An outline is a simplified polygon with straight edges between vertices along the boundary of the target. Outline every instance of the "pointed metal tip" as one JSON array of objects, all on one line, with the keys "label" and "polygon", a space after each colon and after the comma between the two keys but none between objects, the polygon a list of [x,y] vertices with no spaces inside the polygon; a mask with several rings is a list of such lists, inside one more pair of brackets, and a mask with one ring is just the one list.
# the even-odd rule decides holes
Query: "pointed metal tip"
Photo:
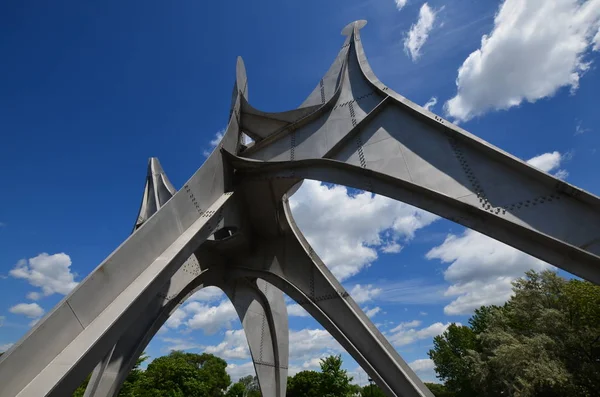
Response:
[{"label": "pointed metal tip", "polygon": [[236,65],[236,87],[239,92],[246,98],[248,98],[247,79],[246,70],[244,62],[241,56],[238,55]]},{"label": "pointed metal tip", "polygon": [[352,22],[345,26],[341,32],[342,35],[347,36],[353,33],[355,27],[358,30],[362,29],[367,23],[367,21],[365,20],[358,20],[353,22]]},{"label": "pointed metal tip", "polygon": [[148,168],[148,173],[149,175],[156,174],[164,173],[164,172],[160,163],[160,162],[157,157],[151,157],[150,159],[149,157]]}]

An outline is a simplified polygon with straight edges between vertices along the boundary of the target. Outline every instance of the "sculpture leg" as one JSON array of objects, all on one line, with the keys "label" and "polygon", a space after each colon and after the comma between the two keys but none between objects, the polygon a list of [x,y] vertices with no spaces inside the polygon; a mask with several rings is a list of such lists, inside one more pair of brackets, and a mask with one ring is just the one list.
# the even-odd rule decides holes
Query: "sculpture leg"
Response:
[{"label": "sculpture leg", "polygon": [[[21,397],[65,396],[70,394],[93,369],[96,365],[117,342],[124,330],[130,326],[138,313],[142,312],[155,297],[165,291],[172,276],[183,263],[211,233],[221,215],[220,210],[224,207],[231,195],[224,194],[210,206],[205,216],[201,216],[183,231],[176,215],[176,196],[169,203],[175,204],[165,206],[119,248],[16,345],[0,360],[0,397]],[[176,233],[172,243],[166,244],[164,240],[170,232]],[[129,264],[140,270],[135,278],[132,274]]]},{"label": "sculpture leg", "polygon": [[[123,383],[140,355],[156,333],[181,303],[198,289],[208,285],[214,285],[224,290],[233,301],[245,330],[254,362],[262,393],[266,396],[285,396],[287,373],[287,341],[288,335],[287,316],[283,294],[262,280],[226,280],[222,277],[215,277],[210,270],[202,272],[197,261],[193,255],[174,276],[170,284],[170,291],[160,305],[154,304],[149,306],[119,340],[117,344],[105,359],[96,366],[86,390],[85,397],[112,397],[117,395]],[[258,317],[267,320],[266,329],[254,327],[254,319]]]},{"label": "sculpture leg", "polygon": [[197,290],[202,288],[211,275],[209,271],[201,269],[195,255],[192,255],[173,277],[169,284],[169,290],[161,296],[156,296],[153,302],[138,316],[136,320],[119,339],[117,343],[104,359],[95,367],[83,397],[113,397],[117,395],[125,380],[141,354],[158,331],[183,301]]},{"label": "sculpture leg", "polygon": [[223,285],[215,284],[224,290],[234,305],[244,328],[261,391],[263,396],[285,397],[287,382],[288,360],[288,344],[289,336],[287,310],[282,292],[265,281],[260,279],[247,279],[242,277],[230,280]]},{"label": "sculpture leg", "polygon": [[281,289],[305,308],[338,341],[389,396],[432,397],[431,393],[386,339],[372,323],[317,256],[294,224],[290,214],[287,214],[291,230],[287,231],[283,237],[269,241],[265,241],[261,251],[251,258],[240,258],[238,267],[240,274],[252,275],[263,278]]}]

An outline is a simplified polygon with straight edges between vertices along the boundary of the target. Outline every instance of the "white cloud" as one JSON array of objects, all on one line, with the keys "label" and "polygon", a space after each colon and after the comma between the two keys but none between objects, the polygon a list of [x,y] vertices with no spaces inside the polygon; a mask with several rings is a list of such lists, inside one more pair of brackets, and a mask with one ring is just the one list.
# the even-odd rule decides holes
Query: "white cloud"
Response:
[{"label": "white cloud", "polygon": [[365,307],[363,310],[368,317],[371,318],[373,317],[377,314],[382,310],[380,307],[376,307],[372,308]]},{"label": "white cloud", "polygon": [[177,308],[165,323],[165,326],[168,328],[175,329],[182,325],[189,314],[184,310],[181,308]]},{"label": "white cloud", "polygon": [[210,150],[204,150],[203,152],[204,156],[208,157],[211,153],[214,148],[220,143],[226,131],[227,130],[223,129],[216,132],[214,138],[209,142],[210,146]]},{"label": "white cloud", "polygon": [[203,347],[191,339],[187,339],[166,337],[162,337],[161,340],[166,343],[164,350],[167,351],[173,351],[171,350],[182,351],[195,349],[199,349]]},{"label": "white cloud", "polygon": [[41,288],[44,296],[48,296],[57,293],[64,295],[68,294],[78,283],[74,281],[76,275],[70,271],[71,259],[66,253],[60,253],[52,255],[46,253],[42,253],[28,260],[22,259],[17,264],[9,273],[13,277],[27,280],[31,285]]},{"label": "white cloud", "polygon": [[[326,265],[339,280],[344,280],[358,273],[378,258],[377,248],[382,249],[392,243],[410,240],[418,230],[437,220],[437,216],[400,202],[384,197],[365,192],[349,195],[348,189],[342,186],[329,187],[316,181],[305,180],[301,188],[289,199],[294,218],[305,236]],[[385,239],[380,235],[384,232],[389,235]]]},{"label": "white cloud", "polygon": [[402,322],[390,331],[391,332],[395,332],[411,328],[415,328],[421,325],[422,321],[418,320],[413,320],[409,322]]},{"label": "white cloud", "polygon": [[386,333],[388,339],[394,346],[399,347],[411,344],[419,340],[430,339],[444,332],[449,327],[450,323],[444,324],[440,322],[437,322],[427,327],[420,329],[415,328],[420,325],[421,321],[415,320],[407,323],[403,323]]},{"label": "white cloud", "polygon": [[427,3],[424,3],[419,12],[419,16],[417,22],[412,25],[404,41],[404,48],[406,53],[410,56],[413,61],[417,61],[421,55],[421,49],[427,40],[430,32],[433,28],[436,17],[437,11],[431,9]]},{"label": "white cloud", "polygon": [[410,362],[409,365],[415,372],[421,372],[430,371],[434,369],[435,365],[432,359],[417,359],[417,360]]},{"label": "white cloud", "polygon": [[422,381],[427,382],[435,382],[437,377],[434,370],[435,366],[433,360],[429,359],[418,359],[409,363],[409,365],[418,375]]},{"label": "white cloud", "polygon": [[255,376],[255,371],[254,366],[252,361],[243,364],[239,364],[229,363],[226,368],[227,373],[229,374],[233,383],[237,382],[241,378],[248,375],[252,375]]},{"label": "white cloud", "polygon": [[598,27],[600,15],[600,0],[590,0],[583,2],[576,0],[507,0],[502,3],[494,21],[495,26],[490,34],[482,37],[480,49],[470,54],[458,71],[456,95],[445,104],[446,113],[459,121],[465,121],[491,110],[507,109],[527,101],[532,103],[542,98],[553,96],[559,88],[568,86],[573,93],[578,87],[580,78],[589,68],[591,62],[585,61],[585,56],[592,43],[592,36]]},{"label": "white cloud", "polygon": [[432,111],[433,107],[437,104],[437,97],[432,97],[422,106],[427,110]]},{"label": "white cloud", "polygon": [[30,318],[37,318],[42,316],[45,312],[43,308],[36,303],[19,303],[8,310],[14,314],[19,314],[24,315]]},{"label": "white cloud", "polygon": [[583,127],[582,123],[581,121],[577,121],[577,122],[574,135],[580,135],[591,131],[591,129]]},{"label": "white cloud", "polygon": [[395,4],[398,11],[399,11],[407,4],[407,0],[395,0]]},{"label": "white cloud", "polygon": [[29,327],[33,327],[35,325],[39,322],[40,318],[35,318],[28,323]]},{"label": "white cloud", "polygon": [[598,30],[596,34],[593,39],[593,45],[594,43],[593,50],[596,51],[600,51],[600,28],[598,28]]},{"label": "white cloud", "polygon": [[289,316],[304,317],[309,317],[310,315],[309,314],[301,305],[297,304],[289,304],[291,305],[287,305],[287,312]]},{"label": "white cloud", "polygon": [[405,280],[393,282],[385,281],[379,282],[377,287],[380,291],[377,295],[378,301],[400,304],[414,305],[435,304],[447,300],[444,295],[446,284],[431,284],[427,281],[418,279]]},{"label": "white cloud", "polygon": [[534,157],[528,160],[527,159],[527,163],[546,172],[548,172],[560,166],[561,158],[561,154],[557,151],[553,152],[545,153]]},{"label": "white cloud", "polygon": [[228,359],[246,359],[250,357],[249,349],[243,328],[239,330],[230,330],[226,331],[224,340],[219,344],[215,346],[204,346],[203,348],[204,352],[216,355],[227,360]]},{"label": "white cloud", "polygon": [[[571,158],[573,153],[562,154],[557,151],[553,151],[555,152],[550,152],[539,155],[527,160],[527,163],[546,172],[550,172],[556,169],[560,166],[562,162]],[[553,175],[560,179],[566,179],[569,174],[567,170],[563,169],[558,169]]]},{"label": "white cloud", "polygon": [[548,268],[548,264],[500,242],[472,230],[465,230],[462,235],[449,234],[442,244],[431,249],[425,256],[429,259],[438,259],[443,263],[451,264],[444,272],[444,278],[452,284],[446,291],[446,296],[457,297],[443,309],[446,315],[462,314],[469,314],[481,305],[502,304],[511,296],[511,280],[523,276],[525,271],[530,269],[541,270]]},{"label": "white cloud", "polygon": [[199,290],[189,297],[187,301],[190,302],[194,301],[209,302],[220,300],[224,295],[223,291],[217,287],[209,286]]},{"label": "white cloud", "polygon": [[222,328],[231,328],[231,322],[239,318],[231,301],[227,300],[223,300],[216,306],[212,306],[202,303],[196,302],[192,302],[184,306],[183,310],[192,316],[186,323],[187,326],[192,329],[202,329],[206,335],[210,335],[215,333]]},{"label": "white cloud", "polygon": [[569,175],[569,173],[568,171],[564,169],[560,169],[553,175],[557,178],[562,180],[566,179]]},{"label": "white cloud", "polygon": [[304,361],[309,360],[317,356],[335,354],[343,352],[343,348],[339,344],[326,330],[318,329],[305,329],[297,331],[290,330],[289,341],[290,353],[289,351],[290,362],[297,361]]},{"label": "white cloud", "polygon": [[360,303],[364,303],[370,301],[376,297],[382,292],[381,288],[374,287],[371,283],[367,285],[355,284],[349,292],[355,302]]},{"label": "white cloud", "polygon": [[9,348],[13,346],[13,343],[8,343],[4,344],[0,344],[0,352],[4,352],[8,350]]},{"label": "white cloud", "polygon": [[391,242],[382,247],[381,250],[384,253],[399,253],[402,249],[403,247],[399,244],[396,242]]},{"label": "white cloud", "polygon": [[28,299],[36,301],[42,298],[42,294],[38,292],[30,292],[26,295],[27,299]]}]

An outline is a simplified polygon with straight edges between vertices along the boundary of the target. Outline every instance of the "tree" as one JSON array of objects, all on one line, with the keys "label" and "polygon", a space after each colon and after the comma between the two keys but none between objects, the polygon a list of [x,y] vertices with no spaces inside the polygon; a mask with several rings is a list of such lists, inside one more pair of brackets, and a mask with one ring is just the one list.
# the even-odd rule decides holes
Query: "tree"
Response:
[{"label": "tree", "polygon": [[147,369],[136,383],[135,390],[136,397],[216,397],[225,396],[224,392],[231,382],[229,376],[225,370],[227,363],[223,360],[210,354],[197,354],[174,351],[167,356],[159,357],[149,364]]},{"label": "tree", "polygon": [[374,384],[370,384],[372,385],[367,385],[362,388],[360,396],[363,397],[386,397],[385,393],[376,385]]},{"label": "tree", "polygon": [[435,362],[435,370],[439,378],[445,381],[447,388],[458,395],[466,397],[474,397],[478,395],[477,391],[473,389],[471,380],[472,364],[468,358],[470,354],[477,346],[476,334],[472,329],[466,326],[460,326],[455,324],[451,324],[442,335],[434,337],[433,343],[434,347],[429,352],[429,357]]},{"label": "tree", "polygon": [[288,377],[286,397],[322,397],[319,392],[321,380],[321,373],[314,371],[301,371],[292,377]]},{"label": "tree", "polygon": [[260,389],[257,377],[249,375],[241,378],[237,382],[230,387],[226,394],[226,397],[261,397]]},{"label": "tree", "polygon": [[513,296],[503,307],[483,307],[477,310],[467,326],[452,325],[441,335],[434,339],[434,348],[429,352],[439,378],[445,381],[448,390],[458,396],[482,396],[486,397],[505,396],[535,397],[572,396],[600,396],[600,287],[578,280],[567,280],[550,271],[538,273],[531,271],[513,283]]},{"label": "tree", "polygon": [[237,382],[231,386],[227,391],[225,395],[227,397],[244,397],[245,390],[245,386],[241,383]]},{"label": "tree", "polygon": [[[144,352],[137,360],[136,363],[128,375],[121,388],[119,392],[118,397],[137,397],[134,393],[134,389],[135,385],[140,377],[142,370],[139,368],[144,361],[148,359]],[[78,388],[74,391],[73,397],[83,397],[91,376],[91,373]]]},{"label": "tree", "polygon": [[353,387],[350,383],[353,378],[348,376],[346,370],[341,369],[342,363],[341,355],[330,356],[321,360],[320,366],[322,373],[319,390],[322,397],[344,397],[352,395],[353,391]]},{"label": "tree", "polygon": [[434,395],[436,397],[457,397],[457,395],[447,390],[446,386],[441,384],[433,383],[424,383]]}]

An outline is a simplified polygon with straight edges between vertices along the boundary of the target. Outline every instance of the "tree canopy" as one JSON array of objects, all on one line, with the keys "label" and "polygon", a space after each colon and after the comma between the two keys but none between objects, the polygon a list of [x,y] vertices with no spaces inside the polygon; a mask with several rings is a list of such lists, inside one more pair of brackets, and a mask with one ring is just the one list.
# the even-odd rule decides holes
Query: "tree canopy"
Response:
[{"label": "tree canopy", "polygon": [[481,396],[485,397],[506,396],[532,397],[575,396],[600,396],[600,287],[580,280],[566,280],[550,270],[539,273],[531,271],[513,283],[513,296],[503,307],[485,306],[475,311],[467,326],[452,325],[441,335],[434,338],[434,347],[428,354],[434,362],[438,377],[444,381],[448,391],[459,397]]}]

